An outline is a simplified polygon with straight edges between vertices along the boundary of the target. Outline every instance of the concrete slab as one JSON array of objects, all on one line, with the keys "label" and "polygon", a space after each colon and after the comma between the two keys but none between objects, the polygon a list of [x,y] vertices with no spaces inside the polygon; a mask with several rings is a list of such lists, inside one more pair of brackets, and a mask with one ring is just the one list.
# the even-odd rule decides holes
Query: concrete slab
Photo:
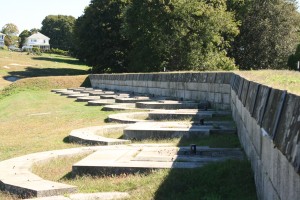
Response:
[{"label": "concrete slab", "polygon": [[122,199],[126,199],[130,198],[130,195],[128,193],[124,192],[104,192],[100,193],[93,193],[87,194],[85,193],[71,194],[70,197],[71,200],[113,200]]},{"label": "concrete slab", "polygon": [[66,89],[52,89],[51,92],[58,93],[69,91]]},{"label": "concrete slab", "polygon": [[95,100],[99,100],[101,98],[98,96],[85,96],[81,97],[77,97],[76,102],[86,102]]},{"label": "concrete slab", "polygon": [[119,148],[100,150],[90,155],[84,159],[73,165],[72,170],[73,175],[80,175],[85,174],[100,175],[128,173],[145,172],[155,169],[174,168],[194,168],[201,167],[208,163],[222,161],[229,159],[244,159],[241,149],[213,149],[205,147],[196,147],[196,154],[191,154],[190,147],[156,147],[140,147],[132,146],[122,147],[120,146]]},{"label": "concrete slab", "polygon": [[89,94],[91,96],[95,96],[108,95],[112,95],[116,94],[112,91],[90,91]]},{"label": "concrete slab", "polygon": [[66,96],[69,98],[76,98],[77,99],[79,97],[85,97],[90,95],[87,93],[79,93],[77,94],[73,94]]},{"label": "concrete slab", "polygon": [[130,113],[122,113],[109,115],[107,119],[108,119],[109,122],[125,123],[129,124],[130,123],[134,123],[139,122],[150,121],[145,119],[148,117],[148,112],[132,112]]},{"label": "concrete slab", "polygon": [[113,99],[101,99],[99,100],[94,100],[88,101],[88,104],[86,105],[91,106],[99,106],[108,105],[115,104],[115,100]]},{"label": "concrete slab", "polygon": [[69,141],[72,142],[89,145],[115,145],[126,144],[130,143],[130,140],[117,139],[104,137],[103,135],[107,133],[116,132],[123,132],[124,128],[125,128],[129,125],[123,124],[118,124],[120,125],[116,125],[96,126],[79,129],[74,130],[70,133],[69,137]]},{"label": "concrete slab", "polygon": [[178,101],[166,100],[162,100],[160,101],[140,102],[137,102],[136,105],[137,108],[152,109],[167,109],[171,110],[176,109],[198,109],[199,103],[194,102],[190,101]]},{"label": "concrete slab", "polygon": [[111,200],[122,199],[126,199],[130,198],[130,195],[128,193],[124,192],[102,192],[100,193],[84,193],[72,194],[67,197],[63,196],[57,196],[45,197],[30,199],[26,199],[29,200]]},{"label": "concrete slab", "polygon": [[149,97],[141,96],[135,96],[137,97],[127,98],[116,98],[116,103],[133,103],[140,102],[151,101],[153,100]]},{"label": "concrete slab", "polygon": [[30,172],[32,164],[39,162],[47,160],[58,157],[76,155],[76,154],[92,152],[101,148],[99,147],[87,147],[83,148],[77,148],[61,150],[44,152],[36,153],[14,158],[0,162],[0,187],[1,189],[10,193],[15,194],[23,198],[34,197],[53,196],[68,193],[73,193],[77,190],[75,186],[45,180],[34,174]]},{"label": "concrete slab", "polygon": [[202,136],[207,136],[212,133],[217,134],[236,133],[236,128],[226,124],[222,124],[214,125],[216,124],[207,125],[203,125],[193,124],[189,122],[140,122],[129,126],[124,129],[124,139],[136,140],[151,139],[156,139],[177,138],[181,137]]},{"label": "concrete slab", "polygon": [[140,110],[140,109],[135,107],[135,103],[117,103],[119,104],[110,105],[106,105],[101,109],[104,111],[115,111],[130,110]]},{"label": "concrete slab", "polygon": [[58,93],[62,96],[67,96],[76,94],[80,94],[80,92],[68,91],[64,91],[66,92],[60,92]]}]

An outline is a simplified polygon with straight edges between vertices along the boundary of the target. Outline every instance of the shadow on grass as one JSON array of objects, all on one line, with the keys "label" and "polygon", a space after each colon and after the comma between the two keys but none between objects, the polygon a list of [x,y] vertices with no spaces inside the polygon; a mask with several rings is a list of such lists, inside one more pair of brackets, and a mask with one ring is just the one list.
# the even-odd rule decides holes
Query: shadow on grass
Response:
[{"label": "shadow on grass", "polygon": [[[251,166],[248,160],[244,159],[245,160],[227,160],[223,162],[209,163],[200,168],[185,169],[171,168],[168,175],[156,191],[153,199],[182,199],[219,200],[223,199],[238,200],[242,199],[245,200],[250,200],[257,199],[253,173],[251,169]],[[208,136],[191,136],[188,138],[182,137],[177,146],[181,147],[195,144],[198,146],[208,146],[211,148],[241,148],[237,134],[233,133],[227,134],[217,133],[219,134],[211,134]],[[231,116],[224,115],[224,116],[213,117],[210,121],[230,121],[232,120]],[[198,112],[201,114],[202,110]]]},{"label": "shadow on grass", "polygon": [[70,143],[69,136],[67,136],[63,138],[63,142],[66,143]]},{"label": "shadow on grass", "polygon": [[84,75],[89,73],[88,71],[84,70],[77,69],[63,68],[38,68],[29,67],[25,68],[25,71],[13,71],[9,72],[9,75],[21,78],[31,77],[50,76],[57,76],[76,75]]},{"label": "shadow on grass", "polygon": [[192,199],[215,200],[227,199],[234,200],[250,200],[257,199],[256,194],[253,177],[249,162],[245,160],[241,161],[237,160],[230,160],[223,162],[209,164],[201,168],[191,169],[171,169],[165,181],[160,186],[158,190],[156,191],[154,199]]},{"label": "shadow on grass", "polygon": [[31,59],[35,60],[46,61],[54,62],[63,63],[75,65],[84,65],[86,64],[78,60],[74,59],[61,58],[53,57],[34,57]]}]

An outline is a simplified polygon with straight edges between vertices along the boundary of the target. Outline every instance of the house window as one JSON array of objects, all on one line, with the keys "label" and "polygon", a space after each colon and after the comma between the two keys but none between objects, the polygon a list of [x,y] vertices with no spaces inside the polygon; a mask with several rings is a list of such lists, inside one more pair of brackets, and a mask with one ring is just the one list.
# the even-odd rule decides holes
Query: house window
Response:
[{"label": "house window", "polygon": [[44,43],[46,43],[46,40],[44,40]]},{"label": "house window", "polygon": [[37,42],[37,40],[36,39],[32,39],[31,42]]}]

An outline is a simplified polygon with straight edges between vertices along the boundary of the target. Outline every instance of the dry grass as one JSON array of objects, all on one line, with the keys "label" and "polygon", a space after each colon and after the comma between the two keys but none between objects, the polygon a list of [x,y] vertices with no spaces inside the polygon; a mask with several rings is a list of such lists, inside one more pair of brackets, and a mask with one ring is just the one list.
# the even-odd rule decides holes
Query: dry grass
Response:
[{"label": "dry grass", "polygon": [[13,76],[21,78],[29,77],[46,76],[58,76],[73,75],[88,74],[89,67],[81,63],[77,60],[70,57],[51,54],[44,54],[41,56],[28,55],[24,52],[12,52],[0,50],[0,90],[12,83],[4,79],[4,77],[9,76]]},{"label": "dry grass", "polygon": [[260,70],[256,71],[244,71],[234,72],[246,78],[249,80],[269,86],[275,88],[283,90],[287,90],[288,92],[300,95],[300,72],[284,70]]}]

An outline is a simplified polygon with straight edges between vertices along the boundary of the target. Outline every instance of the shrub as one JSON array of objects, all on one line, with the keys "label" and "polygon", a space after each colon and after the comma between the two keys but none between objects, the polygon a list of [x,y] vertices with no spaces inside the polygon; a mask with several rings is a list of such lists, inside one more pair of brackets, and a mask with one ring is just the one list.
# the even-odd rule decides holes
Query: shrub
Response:
[{"label": "shrub", "polygon": [[2,46],[1,45],[0,50],[6,50],[7,52],[8,48],[7,46]]},{"label": "shrub", "polygon": [[51,53],[60,55],[67,56],[69,55],[69,51],[65,51],[57,48],[53,48],[48,52]]},{"label": "shrub", "polygon": [[42,55],[41,51],[39,47],[33,47],[32,49],[32,53],[36,55]]}]

